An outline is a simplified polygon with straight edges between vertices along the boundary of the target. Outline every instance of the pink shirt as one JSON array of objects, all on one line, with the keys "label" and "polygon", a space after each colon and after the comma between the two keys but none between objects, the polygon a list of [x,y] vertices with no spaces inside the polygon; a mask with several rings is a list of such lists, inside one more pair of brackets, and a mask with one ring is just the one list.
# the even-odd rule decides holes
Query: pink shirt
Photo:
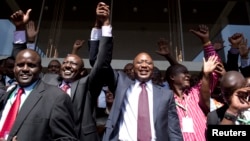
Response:
[{"label": "pink shirt", "polygon": [[[180,97],[175,96],[175,98],[178,116],[180,121],[180,125],[182,130],[184,141],[206,141],[205,133],[206,129],[206,116],[203,112],[201,107],[206,107],[204,102],[200,100],[200,93],[201,83],[198,83],[198,84],[185,91],[183,95],[185,97],[182,99],[178,98]],[[183,132],[183,119],[186,117],[191,118],[193,123],[193,128],[194,132]],[[210,56],[214,55],[218,56],[218,61],[221,61],[218,55],[215,51],[212,45],[211,45],[204,47],[204,55],[206,59]],[[218,75],[217,74],[213,72],[211,76],[210,87],[211,92],[215,87],[217,83],[218,79]],[[205,109],[202,109],[204,110],[208,110],[209,108]]]}]

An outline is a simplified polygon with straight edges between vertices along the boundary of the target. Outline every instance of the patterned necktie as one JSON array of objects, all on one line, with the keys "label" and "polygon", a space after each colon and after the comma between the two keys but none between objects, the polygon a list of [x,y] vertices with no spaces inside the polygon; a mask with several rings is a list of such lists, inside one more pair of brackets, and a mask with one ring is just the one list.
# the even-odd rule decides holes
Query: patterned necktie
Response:
[{"label": "patterned necktie", "polygon": [[71,86],[67,83],[66,82],[63,86],[63,87],[60,88],[63,90],[66,94],[67,92],[67,91],[70,87]]},{"label": "patterned necktie", "polygon": [[146,88],[146,84],[144,83],[141,84],[142,90],[139,97],[138,108],[138,114],[137,133],[137,137],[138,141],[150,141],[151,139],[151,135],[150,118],[149,109],[148,96]]},{"label": "patterned necktie", "polygon": [[21,96],[24,92],[24,89],[23,88],[19,88],[17,94],[16,93],[16,98],[10,109],[3,125],[2,129],[0,133],[0,137],[4,137],[6,133],[8,133],[11,129],[15,121],[19,108],[21,101]]}]

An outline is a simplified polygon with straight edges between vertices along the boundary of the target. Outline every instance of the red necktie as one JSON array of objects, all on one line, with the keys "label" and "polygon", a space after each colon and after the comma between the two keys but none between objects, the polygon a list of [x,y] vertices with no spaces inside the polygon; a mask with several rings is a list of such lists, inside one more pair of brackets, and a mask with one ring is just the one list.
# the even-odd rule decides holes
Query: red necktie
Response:
[{"label": "red necktie", "polygon": [[141,84],[142,90],[139,97],[138,108],[138,114],[137,133],[137,137],[138,141],[150,141],[151,139],[151,135],[150,118],[149,109],[148,96],[146,88],[145,89],[146,85],[147,84],[143,83]]},{"label": "red necktie", "polygon": [[2,129],[0,133],[0,137],[4,137],[6,133],[8,133],[11,129],[13,124],[14,124],[19,108],[21,101],[21,95],[23,94],[24,90],[23,88],[19,88],[17,93],[16,98],[10,109],[8,114],[3,125]]},{"label": "red necktie", "polygon": [[67,93],[67,91],[70,87],[68,83],[65,83],[61,89],[66,93]]}]

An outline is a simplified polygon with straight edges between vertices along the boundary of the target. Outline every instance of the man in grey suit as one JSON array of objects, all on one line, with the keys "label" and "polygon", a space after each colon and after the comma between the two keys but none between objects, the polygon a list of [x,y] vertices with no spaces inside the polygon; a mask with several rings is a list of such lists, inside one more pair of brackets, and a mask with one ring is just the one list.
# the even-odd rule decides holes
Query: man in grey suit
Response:
[{"label": "man in grey suit", "polygon": [[[106,124],[106,130],[103,139],[105,141],[115,141],[119,140],[123,141],[128,140],[160,141],[181,141],[183,140],[176,108],[174,99],[173,92],[152,83],[152,77],[154,64],[152,59],[149,54],[143,52],[138,54],[135,58],[133,62],[134,67],[135,81],[131,80],[124,72],[120,71],[119,72],[113,71],[109,73],[113,75],[109,78],[114,80],[108,83],[113,90],[115,95],[115,99],[113,103],[111,111]],[[150,124],[148,128],[144,129],[142,125],[138,126],[140,119],[146,120],[141,117],[140,108],[148,107],[149,114],[143,117],[149,118],[148,120]],[[145,83],[148,97],[148,104],[143,106],[140,104],[140,101],[142,93],[139,93],[144,89],[140,87],[141,83]],[[140,139],[139,133],[143,130],[142,137],[147,136],[148,129],[150,131],[147,139]]]},{"label": "man in grey suit", "polygon": [[[83,77],[84,72],[84,63],[80,57],[75,54],[71,54],[66,57],[62,63],[60,75],[55,77],[50,74],[45,74],[43,80],[47,83],[59,86],[61,88],[64,84],[68,83],[70,85],[70,89],[66,92],[71,96],[71,99],[74,105],[76,117],[75,119],[77,127],[76,131],[81,141],[94,141],[98,140],[98,136],[96,127],[96,123],[94,115],[94,109],[96,104],[97,98],[101,91],[103,85],[105,73],[104,73],[106,68],[109,68],[110,62],[111,64],[113,42],[112,35],[107,33],[111,33],[111,26],[109,22],[109,16],[107,7],[104,7],[102,3],[98,3],[96,11],[97,17],[102,17],[101,26],[106,29],[102,31],[102,36],[99,42],[99,52],[96,59],[97,59],[95,64],[88,75]],[[103,8],[107,10],[103,12]]]},{"label": "man in grey suit", "polygon": [[[30,140],[35,141],[67,140],[74,141],[78,141],[77,136],[74,129],[75,129],[73,107],[70,97],[61,90],[54,86],[46,84],[40,80],[39,75],[42,69],[41,63],[41,59],[38,53],[33,50],[25,49],[17,54],[14,68],[14,72],[18,85],[13,85],[9,87],[6,94],[1,98],[0,103],[0,135],[2,139],[7,138],[7,141],[11,141],[14,137],[18,137],[18,141],[26,141]],[[16,116],[13,113],[10,117],[10,114],[16,102],[14,101],[20,101],[19,110]],[[15,117],[17,117],[14,120],[10,121],[11,117]],[[18,94],[19,89],[23,91]],[[20,99],[18,98],[20,94]]]},{"label": "man in grey suit", "polygon": [[[150,130],[147,141],[181,141],[183,140],[178,117],[175,104],[173,93],[172,91],[164,89],[160,86],[153,84],[151,79],[153,71],[154,64],[152,59],[149,54],[143,52],[138,54],[135,58],[133,62],[134,67],[135,81],[131,80],[124,72],[120,71],[118,72],[114,71],[110,77],[114,81],[109,82],[110,87],[114,90],[115,97],[109,117],[106,124],[106,130],[103,139],[104,141],[131,140],[140,140],[138,133],[144,130],[143,136],[147,136],[146,135],[147,130]],[[150,127],[145,130],[140,126],[138,126],[139,121],[141,118],[139,112],[142,105],[139,104],[140,98],[140,91],[144,90],[139,86],[143,83],[146,85],[146,89],[148,96],[148,104],[142,107],[148,107],[149,114],[145,117],[149,118]]]}]

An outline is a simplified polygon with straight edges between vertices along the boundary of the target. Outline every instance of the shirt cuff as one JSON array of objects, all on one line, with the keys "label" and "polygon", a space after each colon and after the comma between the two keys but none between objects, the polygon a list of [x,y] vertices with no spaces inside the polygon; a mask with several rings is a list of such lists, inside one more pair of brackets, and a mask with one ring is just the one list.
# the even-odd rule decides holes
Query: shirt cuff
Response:
[{"label": "shirt cuff", "polygon": [[241,68],[245,68],[245,67],[249,66],[249,59],[242,59],[241,57]]},{"label": "shirt cuff", "polygon": [[35,49],[35,43],[27,43],[26,45],[28,49],[36,50]]},{"label": "shirt cuff", "polygon": [[100,38],[102,35],[101,29],[96,28],[92,28],[90,40],[96,40],[94,41],[99,40],[100,40]]},{"label": "shirt cuff", "polygon": [[239,54],[239,49],[231,47],[229,51],[231,52],[229,53],[235,54]]},{"label": "shirt cuff", "polygon": [[22,44],[26,42],[26,34],[24,30],[22,31],[15,31],[14,34],[14,42],[13,40],[14,44]]},{"label": "shirt cuff", "polygon": [[109,26],[102,26],[102,36],[105,37],[112,37],[112,28],[109,24]]}]

